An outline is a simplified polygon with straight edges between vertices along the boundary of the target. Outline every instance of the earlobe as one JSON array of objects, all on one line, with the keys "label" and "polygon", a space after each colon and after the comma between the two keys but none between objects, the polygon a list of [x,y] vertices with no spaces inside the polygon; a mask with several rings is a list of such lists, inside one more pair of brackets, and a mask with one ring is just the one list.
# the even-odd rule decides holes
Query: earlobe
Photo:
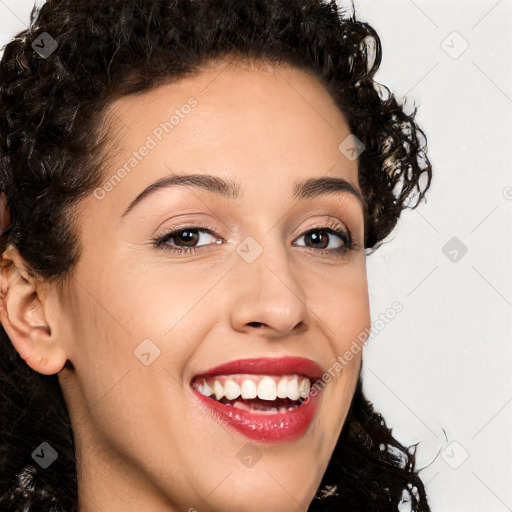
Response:
[{"label": "earlobe", "polygon": [[0,320],[3,327],[21,358],[34,370],[40,373],[49,375],[61,372],[66,362],[66,354],[56,338],[58,330],[49,324],[47,314],[49,304],[45,302],[47,296],[43,297],[37,292],[40,288],[27,271],[22,259],[16,249],[11,246],[2,254]]}]

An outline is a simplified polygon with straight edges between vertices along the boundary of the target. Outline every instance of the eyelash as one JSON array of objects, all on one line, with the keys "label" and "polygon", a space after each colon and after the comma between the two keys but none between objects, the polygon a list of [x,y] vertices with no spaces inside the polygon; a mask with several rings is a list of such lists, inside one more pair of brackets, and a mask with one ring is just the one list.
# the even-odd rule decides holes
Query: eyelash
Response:
[{"label": "eyelash", "polygon": [[[325,226],[321,226],[310,229],[302,234],[299,238],[317,231],[324,231],[331,235],[336,235],[345,243],[341,247],[334,249],[318,249],[313,247],[299,246],[314,251],[320,251],[329,255],[341,257],[353,250],[359,249],[359,245],[353,241],[349,231],[340,230],[338,224],[334,222],[327,222]],[[209,226],[191,226],[180,227],[159,237],[154,238],[153,241],[155,246],[173,254],[187,254],[196,253],[212,244],[196,247],[181,247],[177,249],[170,246],[168,241],[175,236],[186,231],[200,231],[205,232],[215,237],[215,234]]]}]

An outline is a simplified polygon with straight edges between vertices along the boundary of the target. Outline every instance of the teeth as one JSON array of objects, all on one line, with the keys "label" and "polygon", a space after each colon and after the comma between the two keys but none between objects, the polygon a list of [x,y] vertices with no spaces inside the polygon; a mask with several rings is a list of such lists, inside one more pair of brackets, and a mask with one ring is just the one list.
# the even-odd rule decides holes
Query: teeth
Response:
[{"label": "teeth", "polygon": [[277,395],[276,384],[274,380],[270,377],[265,377],[259,382],[257,390],[258,392],[258,397],[263,400],[275,400]]},{"label": "teeth", "polygon": [[[263,414],[273,414],[280,413],[293,410],[299,406],[297,405],[293,405],[288,407],[279,407],[281,408],[274,407],[270,407],[265,410],[258,410],[258,413]],[[233,407],[243,410],[247,410],[249,411],[254,410],[249,406],[243,403],[239,402],[234,402]]]},{"label": "teeth", "polygon": [[303,378],[299,386],[299,393],[300,397],[305,398],[308,396],[310,388],[311,387],[310,382],[308,378]]},{"label": "teeth", "polygon": [[215,380],[213,388],[213,391],[217,400],[218,400],[224,396],[224,389],[221,383],[217,380]]},{"label": "teeth", "polygon": [[231,379],[227,379],[224,385],[224,394],[226,398],[230,400],[238,398],[240,396],[241,390],[240,386],[234,381]]},{"label": "teeth", "polygon": [[307,397],[311,388],[311,383],[309,378],[296,375],[280,376],[264,376],[256,375],[252,376],[246,375],[231,375],[229,376],[221,376],[199,379],[194,385],[196,389],[204,395],[209,397],[213,395],[218,400],[225,397],[229,400],[234,400],[240,397],[243,399],[253,399],[257,397],[263,400],[273,401],[277,398],[288,398],[294,401]]},{"label": "teeth", "polygon": [[286,398],[287,396],[287,383],[288,381],[286,377],[280,379],[278,384],[277,387],[277,397],[280,398]]},{"label": "teeth", "polygon": [[206,396],[210,396],[213,393],[212,390],[206,381],[204,381],[201,389],[200,387],[199,390],[202,394]]},{"label": "teeth", "polygon": [[294,400],[298,400],[299,396],[298,381],[298,379],[295,375],[294,377],[289,380],[288,379],[287,388],[287,395],[290,399]]},{"label": "teeth", "polygon": [[241,390],[241,395],[243,399],[249,399],[256,398],[257,394],[257,390],[256,385],[252,380],[248,379],[244,379],[242,383]]}]

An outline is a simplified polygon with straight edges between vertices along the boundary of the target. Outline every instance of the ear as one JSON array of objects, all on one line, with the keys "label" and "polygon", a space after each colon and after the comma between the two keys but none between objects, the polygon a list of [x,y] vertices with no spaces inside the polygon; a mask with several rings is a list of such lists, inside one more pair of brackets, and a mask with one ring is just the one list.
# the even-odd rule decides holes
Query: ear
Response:
[{"label": "ear", "polygon": [[1,273],[0,320],[14,347],[26,363],[37,372],[48,375],[60,372],[64,367],[67,359],[66,354],[56,337],[59,331],[55,321],[48,316],[55,304],[51,303],[53,295],[45,293],[45,283],[32,276],[16,248],[11,245],[3,253],[1,259]]}]

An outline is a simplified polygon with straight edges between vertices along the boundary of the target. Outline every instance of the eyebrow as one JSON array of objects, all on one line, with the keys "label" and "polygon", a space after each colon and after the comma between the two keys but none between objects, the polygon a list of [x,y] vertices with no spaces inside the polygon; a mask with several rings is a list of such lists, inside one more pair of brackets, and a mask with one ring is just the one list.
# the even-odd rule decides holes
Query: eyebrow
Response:
[{"label": "eyebrow", "polygon": [[[242,197],[240,186],[235,182],[229,179],[211,175],[201,174],[191,174],[187,175],[179,174],[174,174],[162,178],[151,184],[136,197],[121,216],[122,219],[129,214],[137,205],[156,191],[176,186],[189,186],[199,188],[219,195],[232,200]],[[310,178],[293,184],[293,200],[309,199],[327,194],[331,194],[348,193],[357,198],[361,204],[364,211],[365,207],[365,200],[357,189],[349,182],[343,178],[335,177],[323,177],[319,178]]]}]

